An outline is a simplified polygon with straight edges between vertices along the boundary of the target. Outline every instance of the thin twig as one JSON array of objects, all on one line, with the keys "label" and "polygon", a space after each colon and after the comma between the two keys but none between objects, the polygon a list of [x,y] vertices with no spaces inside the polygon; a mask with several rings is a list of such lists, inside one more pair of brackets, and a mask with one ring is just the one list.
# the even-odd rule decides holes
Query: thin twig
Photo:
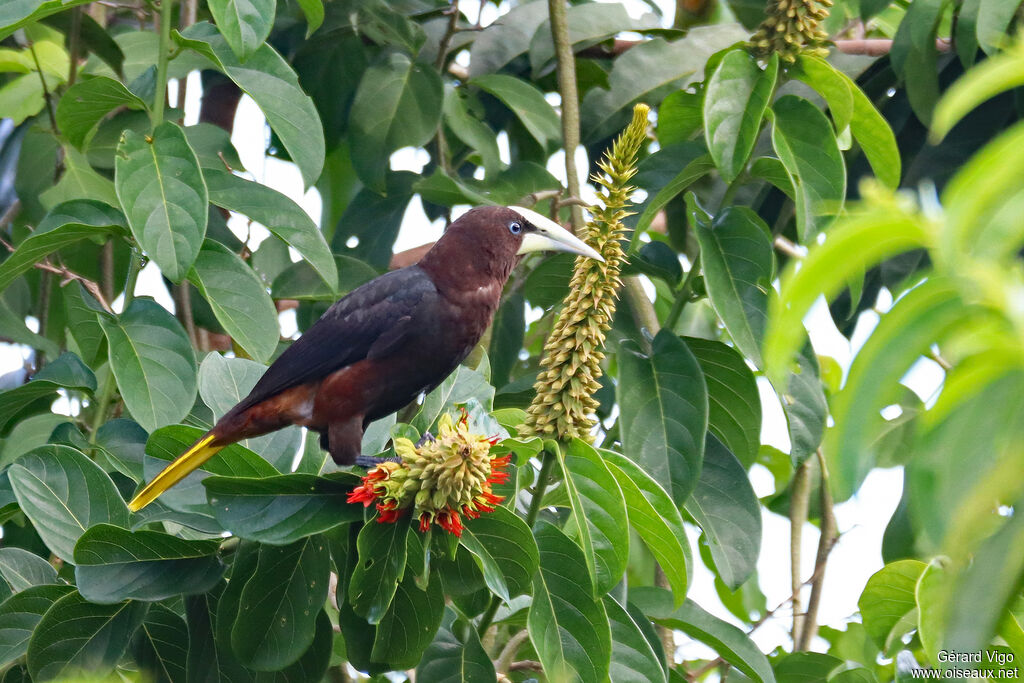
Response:
[{"label": "thin twig", "polygon": [[541,672],[543,671],[543,667],[540,662],[529,660],[522,661],[514,662],[509,666],[509,671],[530,671]]},{"label": "thin twig", "polygon": [[[885,55],[891,51],[893,43],[892,39],[868,38],[856,39],[835,40],[833,44],[837,51],[845,54],[871,56],[877,57]],[[940,38],[936,40],[935,48],[939,52],[949,52],[952,48],[951,42]]]},{"label": "thin twig", "polygon": [[523,629],[509,638],[495,662],[495,670],[498,672],[508,672],[513,659],[518,650],[525,641],[529,639],[529,634],[527,630]]},{"label": "thin twig", "polygon": [[788,239],[781,235],[777,235],[774,239],[773,244],[775,249],[788,257],[800,260],[804,258],[806,254],[803,249]]},{"label": "thin twig", "polygon": [[57,267],[45,261],[33,264],[33,267],[48,273],[60,275],[62,279],[58,286],[63,287],[72,281],[77,281],[81,283],[97,301],[103,308],[107,312],[112,314],[113,312],[97,283],[69,270],[63,266]]},{"label": "thin twig", "polygon": [[38,74],[41,82],[48,115],[54,132],[58,132],[58,129],[55,117],[55,112],[51,94],[46,82],[44,73],[39,60],[35,49],[34,42],[29,42],[28,47],[33,59]]},{"label": "thin twig", "polygon": [[802,545],[802,531],[808,517],[810,482],[810,470],[809,463],[806,459],[795,471],[791,487],[789,518],[791,537],[790,541],[792,602],[794,610],[792,628],[792,638],[795,643],[799,642],[803,626],[800,591],[803,586],[800,576]]},{"label": "thin twig", "polygon": [[837,528],[833,510],[833,501],[830,491],[828,469],[820,447],[816,453],[820,470],[820,484],[819,499],[821,511],[820,526],[820,534],[816,557],[815,576],[811,584],[811,591],[804,619],[804,623],[799,642],[794,644],[794,650],[808,650],[817,630],[817,615],[823,589],[825,570],[828,558],[836,542]]},{"label": "thin twig", "polygon": [[0,231],[5,228],[16,218],[22,207],[20,200],[15,199],[0,217]]}]

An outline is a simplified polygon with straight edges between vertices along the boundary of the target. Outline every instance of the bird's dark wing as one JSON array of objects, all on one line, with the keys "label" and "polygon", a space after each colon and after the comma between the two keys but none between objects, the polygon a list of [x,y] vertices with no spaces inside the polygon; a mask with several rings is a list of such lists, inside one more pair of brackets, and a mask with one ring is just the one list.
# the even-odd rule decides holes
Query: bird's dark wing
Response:
[{"label": "bird's dark wing", "polygon": [[439,296],[434,284],[424,271],[415,265],[387,273],[357,288],[337,302],[272,364],[247,397],[231,411],[241,411],[285,390],[324,377],[337,370],[369,357],[378,358],[386,356],[395,351],[422,325],[428,325],[434,320]]}]

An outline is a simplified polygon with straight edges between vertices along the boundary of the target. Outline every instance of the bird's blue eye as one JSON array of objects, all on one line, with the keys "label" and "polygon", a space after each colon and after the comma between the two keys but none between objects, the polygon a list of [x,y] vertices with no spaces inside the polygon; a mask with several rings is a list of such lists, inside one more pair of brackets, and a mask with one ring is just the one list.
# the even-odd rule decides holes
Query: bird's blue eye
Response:
[{"label": "bird's blue eye", "polygon": [[513,221],[507,226],[512,234],[517,235],[522,231],[522,226],[518,221]]}]

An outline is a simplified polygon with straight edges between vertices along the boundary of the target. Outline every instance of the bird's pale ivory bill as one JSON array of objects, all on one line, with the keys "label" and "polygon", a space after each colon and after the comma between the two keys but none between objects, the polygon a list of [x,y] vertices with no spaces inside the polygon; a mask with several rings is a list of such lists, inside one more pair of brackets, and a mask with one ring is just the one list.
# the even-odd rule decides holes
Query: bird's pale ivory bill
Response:
[{"label": "bird's pale ivory bill", "polygon": [[516,206],[508,207],[518,213],[537,230],[525,232],[518,253],[523,254],[538,251],[560,251],[574,253],[604,262],[602,256],[595,250],[558,224],[542,215],[532,210]]}]

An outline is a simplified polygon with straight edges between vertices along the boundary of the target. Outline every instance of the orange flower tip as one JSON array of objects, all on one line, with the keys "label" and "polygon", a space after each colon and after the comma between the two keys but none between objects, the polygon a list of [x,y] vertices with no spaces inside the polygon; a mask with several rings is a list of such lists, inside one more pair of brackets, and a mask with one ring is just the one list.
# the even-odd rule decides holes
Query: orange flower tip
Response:
[{"label": "orange flower tip", "polygon": [[451,510],[445,510],[437,514],[437,520],[441,527],[450,533],[460,538],[463,528],[458,512]]},{"label": "orange flower tip", "polygon": [[360,502],[364,504],[364,507],[369,507],[377,497],[376,491],[370,486],[364,484],[361,486],[348,493],[347,502],[350,503],[356,503]]},{"label": "orange flower tip", "polygon": [[429,514],[425,513],[420,515],[419,531],[425,533],[429,530],[431,522]]}]

